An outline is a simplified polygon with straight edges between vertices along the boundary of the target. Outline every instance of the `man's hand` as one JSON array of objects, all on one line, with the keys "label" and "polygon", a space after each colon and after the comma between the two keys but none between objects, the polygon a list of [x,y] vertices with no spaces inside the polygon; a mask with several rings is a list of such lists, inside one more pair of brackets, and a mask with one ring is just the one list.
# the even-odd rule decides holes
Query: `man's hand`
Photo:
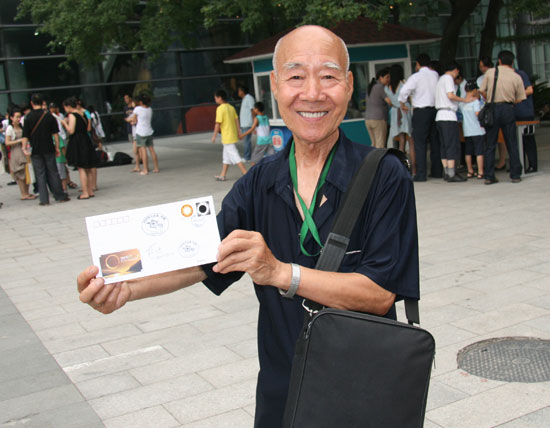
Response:
[{"label": "man's hand", "polygon": [[103,278],[95,278],[99,271],[96,266],[90,266],[77,276],[77,286],[81,301],[88,304],[93,308],[102,313],[108,314],[120,308],[130,299],[131,293],[129,286],[126,282],[122,283],[110,284],[105,285]]},{"label": "man's hand", "polygon": [[247,272],[255,283],[261,285],[272,285],[280,288],[287,289],[290,284],[291,278],[291,268],[289,264],[282,263],[274,257],[260,233],[241,230],[235,230],[228,235],[221,243],[218,249],[218,262],[213,268],[214,271],[220,273],[227,273],[235,271]]},{"label": "man's hand", "polygon": [[409,108],[405,103],[401,102],[400,104],[401,110],[405,111],[403,112],[408,112],[409,110]]}]

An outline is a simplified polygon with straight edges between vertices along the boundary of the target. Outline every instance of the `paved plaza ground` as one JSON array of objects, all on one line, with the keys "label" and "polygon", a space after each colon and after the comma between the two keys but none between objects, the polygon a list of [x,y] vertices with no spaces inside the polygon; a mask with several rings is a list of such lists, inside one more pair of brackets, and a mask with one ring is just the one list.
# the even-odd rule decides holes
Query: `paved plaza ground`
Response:
[{"label": "paved plaza ground", "polygon": [[[71,202],[40,207],[37,201],[19,201],[17,186],[6,186],[9,176],[1,175],[0,253],[0,427],[75,428],[161,428],[176,427],[197,428],[252,427],[257,369],[256,330],[257,302],[248,276],[216,298],[201,283],[167,296],[131,303],[116,313],[105,316],[79,302],[75,283],[77,273],[92,262],[83,217],[212,194],[217,206],[240,174],[236,167],[230,168],[227,183],[213,181],[221,166],[221,144],[209,144],[210,133],[158,139],[156,143],[162,173],[140,176],[129,172],[131,165],[99,169],[99,190],[94,199],[78,201],[76,190],[71,190]],[[550,339],[550,126],[537,129],[541,172],[525,178],[521,184],[512,184],[504,171],[497,176],[502,182],[487,187],[480,179],[457,184],[434,180],[415,184],[420,241],[422,326],[435,336],[437,348],[426,415],[425,428],[511,428],[548,427],[550,419],[550,383],[512,383],[479,378],[457,368],[457,351],[482,339],[512,336],[524,336]],[[128,143],[111,144],[110,150],[131,152]]]}]

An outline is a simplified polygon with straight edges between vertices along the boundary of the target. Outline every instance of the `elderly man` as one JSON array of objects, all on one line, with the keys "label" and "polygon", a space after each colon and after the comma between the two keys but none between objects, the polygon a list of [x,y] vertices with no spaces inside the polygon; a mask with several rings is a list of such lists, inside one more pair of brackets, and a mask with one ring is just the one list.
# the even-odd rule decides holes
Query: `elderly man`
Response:
[{"label": "elderly man", "polygon": [[[344,42],[327,29],[315,26],[304,26],[293,31],[279,41],[274,53],[271,86],[281,115],[293,136],[286,150],[263,160],[236,183],[224,200],[217,220],[222,239],[216,264],[186,269],[127,283],[104,285],[102,278],[94,278],[98,271],[97,267],[90,267],[78,276],[78,286],[81,300],[105,314],[117,309],[128,301],[171,292],[200,281],[216,294],[220,294],[246,272],[252,279],[260,305],[258,323],[258,351],[260,363],[256,399],[255,427],[280,428],[285,405],[295,344],[303,323],[302,298],[308,298],[327,306],[367,312],[395,319],[394,302],[406,296],[418,298],[418,253],[415,205],[412,180],[398,159],[392,156],[384,158],[366,203],[351,238],[348,252],[338,273],[314,270],[322,242],[326,239],[350,181],[371,147],[350,142],[339,128],[353,91],[353,77],[349,69],[349,59]],[[311,218],[307,233],[301,233],[305,215]]]}]

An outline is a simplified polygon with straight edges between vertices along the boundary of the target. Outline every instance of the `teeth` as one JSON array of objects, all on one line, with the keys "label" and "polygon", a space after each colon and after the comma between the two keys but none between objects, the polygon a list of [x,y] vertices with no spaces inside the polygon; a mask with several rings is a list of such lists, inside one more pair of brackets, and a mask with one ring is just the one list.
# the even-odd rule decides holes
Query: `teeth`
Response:
[{"label": "teeth", "polygon": [[318,118],[322,117],[328,113],[326,112],[299,112],[299,113],[302,117],[309,118]]}]

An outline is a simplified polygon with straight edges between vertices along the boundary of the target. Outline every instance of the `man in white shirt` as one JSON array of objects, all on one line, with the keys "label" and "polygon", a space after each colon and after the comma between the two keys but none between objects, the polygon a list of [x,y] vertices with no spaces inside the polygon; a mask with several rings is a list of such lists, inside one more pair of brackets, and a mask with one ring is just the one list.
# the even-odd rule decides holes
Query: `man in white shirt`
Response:
[{"label": "man in white shirt", "polygon": [[[251,128],[253,123],[253,112],[255,101],[254,97],[248,93],[248,88],[242,84],[238,89],[238,95],[242,100],[241,104],[239,117],[240,121],[241,132],[243,134]],[[245,138],[244,143],[244,157],[246,161],[251,161],[251,134],[247,134]]]},{"label": "man in white shirt", "polygon": [[437,111],[435,120],[441,144],[441,162],[444,169],[444,177],[447,182],[465,182],[467,179],[456,173],[455,166],[456,161],[460,156],[460,150],[459,131],[456,112],[457,112],[459,102],[468,102],[474,99],[469,98],[465,99],[456,95],[456,91],[455,80],[459,74],[459,65],[454,61],[445,66],[445,73],[440,77],[436,87],[435,104]]},{"label": "man in white shirt", "polygon": [[403,86],[400,92],[399,101],[404,112],[408,110],[406,103],[410,96],[413,108],[412,127],[417,166],[417,172],[414,178],[415,182],[422,182],[427,180],[427,164],[426,155],[428,138],[430,143],[431,176],[435,178],[442,178],[442,169],[440,159],[439,139],[437,138],[434,123],[436,113],[435,106],[435,92],[439,76],[437,72],[429,68],[430,62],[430,57],[426,54],[419,54],[417,58],[415,67],[416,73],[410,76]]}]

